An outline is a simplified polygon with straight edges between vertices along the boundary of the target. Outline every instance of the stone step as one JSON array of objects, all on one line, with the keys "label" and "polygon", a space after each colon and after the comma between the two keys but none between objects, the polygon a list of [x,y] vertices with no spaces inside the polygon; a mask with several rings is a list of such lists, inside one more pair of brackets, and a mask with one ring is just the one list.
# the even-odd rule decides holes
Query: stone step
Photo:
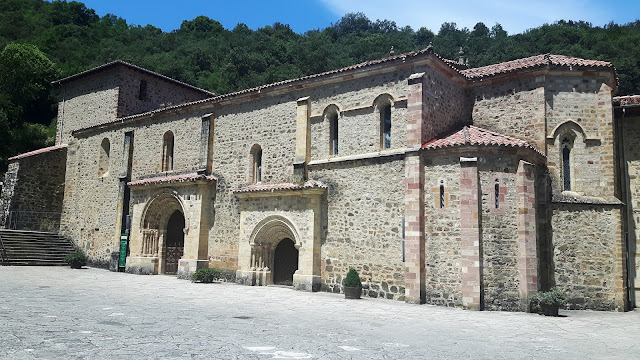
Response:
[{"label": "stone step", "polygon": [[0,235],[5,250],[4,254],[6,259],[3,265],[26,265],[30,266],[53,265],[66,265],[63,258],[68,254],[74,252],[76,248],[70,241],[56,233],[14,230],[0,230]]},{"label": "stone step", "polygon": [[17,259],[11,260],[6,262],[5,265],[10,266],[68,266],[68,264],[63,261],[55,261],[43,260],[37,259],[39,260],[27,259]]}]

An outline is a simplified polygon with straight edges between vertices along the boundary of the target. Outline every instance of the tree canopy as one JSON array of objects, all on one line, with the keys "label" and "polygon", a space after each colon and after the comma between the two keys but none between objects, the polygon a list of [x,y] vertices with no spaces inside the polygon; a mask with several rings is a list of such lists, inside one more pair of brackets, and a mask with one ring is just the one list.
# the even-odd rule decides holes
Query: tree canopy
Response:
[{"label": "tree canopy", "polygon": [[[50,81],[53,75],[64,77],[118,59],[123,60],[217,93],[226,93],[263,84],[326,71],[387,56],[392,46],[396,54],[421,49],[432,43],[436,52],[446,58],[457,59],[460,47],[464,48],[465,56],[472,68],[547,52],[611,62],[616,66],[620,80],[619,95],[640,93],[640,20],[623,25],[612,23],[599,27],[583,21],[560,21],[535,28],[520,34],[510,35],[498,24],[489,25],[479,22],[472,29],[460,28],[453,22],[444,23],[436,33],[424,27],[415,30],[410,27],[401,27],[389,20],[371,20],[361,13],[350,13],[325,29],[309,31],[303,34],[294,33],[288,24],[277,23],[254,30],[241,23],[227,30],[217,21],[205,16],[183,21],[179,29],[167,33],[151,25],[142,26],[129,24],[117,15],[109,14],[101,17],[82,3],[74,1],[2,0],[0,4],[0,48],[14,53],[2,62],[31,52],[30,60],[18,68],[26,72],[15,76],[25,76],[25,89],[15,89],[15,94],[0,94],[0,131],[6,134],[7,128],[27,128],[33,124],[39,129],[50,123],[55,115],[55,103],[49,94],[51,89],[37,78]],[[6,157],[24,149],[15,146],[8,150],[0,149],[0,173],[6,166]],[[7,99],[23,91],[29,96]]]}]

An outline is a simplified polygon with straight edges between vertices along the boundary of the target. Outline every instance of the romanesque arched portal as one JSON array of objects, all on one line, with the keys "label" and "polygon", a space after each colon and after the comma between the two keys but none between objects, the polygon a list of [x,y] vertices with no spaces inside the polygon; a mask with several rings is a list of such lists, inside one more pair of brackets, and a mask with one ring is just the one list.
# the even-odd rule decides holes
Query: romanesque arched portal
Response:
[{"label": "romanesque arched portal", "polygon": [[158,193],[149,201],[143,214],[141,227],[143,233],[141,255],[144,256],[157,257],[159,265],[158,273],[176,274],[178,269],[178,263],[184,252],[184,237],[186,230],[186,222],[183,204],[178,196],[172,191],[165,191]]},{"label": "romanesque arched portal", "polygon": [[250,239],[251,251],[251,271],[254,271],[256,275],[255,280],[255,285],[267,285],[277,283],[287,285],[293,285],[293,276],[298,267],[298,250],[300,247],[300,241],[296,230],[292,223],[287,219],[281,216],[270,216],[261,221],[255,228]]}]

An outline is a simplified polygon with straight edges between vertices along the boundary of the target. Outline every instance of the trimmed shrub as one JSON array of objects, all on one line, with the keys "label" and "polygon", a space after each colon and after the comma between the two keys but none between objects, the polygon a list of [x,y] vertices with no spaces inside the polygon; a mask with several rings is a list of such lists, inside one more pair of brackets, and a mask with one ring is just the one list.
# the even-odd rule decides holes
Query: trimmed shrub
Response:
[{"label": "trimmed shrub", "polygon": [[361,280],[358,273],[355,269],[351,268],[344,279],[343,280],[343,286],[348,287],[362,287]]},{"label": "trimmed shrub", "polygon": [[220,278],[221,274],[220,270],[213,268],[200,268],[195,271],[191,276],[191,282],[212,283],[216,279]]},{"label": "trimmed shrub", "polygon": [[551,290],[544,292],[539,292],[531,296],[531,303],[536,306],[546,306],[562,308],[562,307],[566,306],[567,302],[566,296],[560,289],[556,288],[552,288]]},{"label": "trimmed shrub", "polygon": [[79,250],[77,251],[69,254],[64,257],[64,261],[68,263],[69,264],[71,268],[78,269],[87,264],[88,258],[82,251]]}]

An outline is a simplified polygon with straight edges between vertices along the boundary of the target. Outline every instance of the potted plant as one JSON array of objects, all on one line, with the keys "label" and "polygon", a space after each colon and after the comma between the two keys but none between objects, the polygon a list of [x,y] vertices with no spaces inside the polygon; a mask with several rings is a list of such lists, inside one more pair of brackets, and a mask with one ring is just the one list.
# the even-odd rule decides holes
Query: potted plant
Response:
[{"label": "potted plant", "polygon": [[553,288],[548,291],[544,291],[536,293],[531,297],[531,301],[532,305],[538,309],[538,313],[547,316],[553,316],[557,317],[559,308],[567,305],[566,295],[558,288]]},{"label": "potted plant", "polygon": [[362,286],[360,278],[358,273],[355,269],[351,268],[348,272],[342,283],[344,287],[344,293],[346,299],[360,299],[362,292]]},{"label": "potted plant", "polygon": [[78,250],[65,256],[63,260],[69,264],[71,268],[76,269],[80,269],[81,267],[86,265],[87,263],[88,258],[87,257],[82,251]]}]

